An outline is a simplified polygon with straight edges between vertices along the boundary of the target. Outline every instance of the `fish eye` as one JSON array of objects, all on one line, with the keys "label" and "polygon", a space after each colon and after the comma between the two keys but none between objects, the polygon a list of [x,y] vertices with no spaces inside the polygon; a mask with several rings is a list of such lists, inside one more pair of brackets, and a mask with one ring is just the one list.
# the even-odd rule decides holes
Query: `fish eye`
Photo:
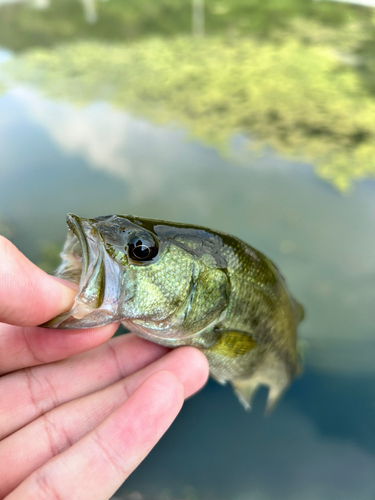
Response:
[{"label": "fish eye", "polygon": [[151,237],[145,236],[135,235],[128,241],[128,249],[129,257],[134,261],[143,261],[143,262],[152,260],[156,256],[158,252],[158,248],[155,241]]}]

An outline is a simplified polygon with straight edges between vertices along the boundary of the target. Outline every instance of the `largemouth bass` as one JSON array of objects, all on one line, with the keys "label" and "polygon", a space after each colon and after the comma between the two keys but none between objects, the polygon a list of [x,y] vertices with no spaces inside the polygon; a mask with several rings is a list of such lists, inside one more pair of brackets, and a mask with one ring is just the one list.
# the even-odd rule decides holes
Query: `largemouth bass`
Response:
[{"label": "largemouth bass", "polygon": [[267,257],[236,237],[202,227],[125,215],[113,215],[94,218],[82,218],[71,214],[67,216],[68,236],[61,255],[62,262],[55,275],[80,285],[73,308],[44,325],[55,328],[86,328],[121,321],[128,329],[144,338],[168,347],[193,346],[201,350],[208,359],[211,376],[220,383],[230,382],[241,403],[248,409],[259,385],[269,386],[267,410],[271,409],[299,370],[297,347],[297,326],[303,317],[303,308],[290,294],[278,269]]}]

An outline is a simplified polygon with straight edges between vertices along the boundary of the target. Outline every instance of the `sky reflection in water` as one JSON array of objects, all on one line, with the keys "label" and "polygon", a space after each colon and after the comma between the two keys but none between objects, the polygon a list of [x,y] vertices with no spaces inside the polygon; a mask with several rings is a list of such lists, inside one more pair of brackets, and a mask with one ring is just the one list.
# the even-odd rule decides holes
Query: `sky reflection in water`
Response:
[{"label": "sky reflection in water", "polygon": [[[295,296],[306,306],[307,316],[301,328],[301,336],[308,344],[305,374],[296,381],[271,417],[262,417],[265,393],[258,394],[252,414],[245,413],[229,390],[212,382],[197,396],[190,400],[172,428],[123,488],[123,493],[135,490],[154,496],[167,489],[179,494],[185,485],[193,485],[199,498],[209,494],[217,498],[241,500],[372,500],[375,496],[374,472],[375,468],[375,363],[374,307],[375,293],[374,229],[375,203],[373,180],[357,183],[347,197],[314,175],[311,165],[283,157],[268,147],[263,152],[249,150],[247,141],[241,133],[232,134],[226,153],[190,136],[186,128],[178,124],[157,124],[132,109],[128,111],[96,98],[80,107],[66,99],[47,96],[44,92],[23,82],[11,84],[0,96],[0,232],[7,233],[27,256],[39,263],[44,242],[61,243],[66,233],[64,218],[68,211],[84,216],[124,213],[200,224],[235,234],[265,253],[279,265]],[[10,56],[5,49],[0,55],[1,62]]]}]

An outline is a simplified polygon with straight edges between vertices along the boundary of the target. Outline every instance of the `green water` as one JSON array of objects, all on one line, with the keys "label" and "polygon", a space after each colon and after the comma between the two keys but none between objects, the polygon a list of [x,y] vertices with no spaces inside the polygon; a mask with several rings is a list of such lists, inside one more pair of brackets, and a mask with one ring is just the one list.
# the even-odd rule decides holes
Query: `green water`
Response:
[{"label": "green water", "polygon": [[138,491],[153,498],[252,500],[369,500],[375,499],[375,361],[375,258],[375,181],[375,9],[338,3],[289,0],[260,2],[246,0],[205,2],[204,36],[192,30],[192,3],[182,0],[94,2],[85,12],[80,1],[55,1],[42,10],[32,5],[0,1],[0,135],[0,233],[10,238],[28,257],[51,271],[66,233],[65,214],[70,211],[84,216],[124,213],[204,225],[235,234],[268,255],[282,270],[294,295],[304,304],[307,314],[299,335],[307,345],[304,375],[296,381],[271,417],[263,418],[265,393],[259,393],[252,414],[245,413],[229,390],[212,382],[186,405],[172,428],[117,495]]}]

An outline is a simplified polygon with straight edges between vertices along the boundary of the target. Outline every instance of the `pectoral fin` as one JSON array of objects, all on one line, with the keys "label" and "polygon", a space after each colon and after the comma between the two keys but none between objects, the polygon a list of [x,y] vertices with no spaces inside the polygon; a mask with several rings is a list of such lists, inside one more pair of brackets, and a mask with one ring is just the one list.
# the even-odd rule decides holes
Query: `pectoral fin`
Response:
[{"label": "pectoral fin", "polygon": [[247,354],[259,345],[257,341],[248,333],[236,330],[227,330],[215,329],[211,332],[211,337],[212,343],[202,350],[208,359],[210,366],[210,371],[211,377],[219,383],[225,385],[228,381],[232,379],[234,373],[238,372],[239,367],[241,372],[243,364],[246,368],[248,364]]},{"label": "pectoral fin", "polygon": [[235,358],[243,355],[247,353],[258,345],[257,341],[249,334],[240,331],[232,330],[215,330],[216,333],[220,334],[219,338],[213,346],[208,349],[211,353],[217,354],[229,358]]}]

